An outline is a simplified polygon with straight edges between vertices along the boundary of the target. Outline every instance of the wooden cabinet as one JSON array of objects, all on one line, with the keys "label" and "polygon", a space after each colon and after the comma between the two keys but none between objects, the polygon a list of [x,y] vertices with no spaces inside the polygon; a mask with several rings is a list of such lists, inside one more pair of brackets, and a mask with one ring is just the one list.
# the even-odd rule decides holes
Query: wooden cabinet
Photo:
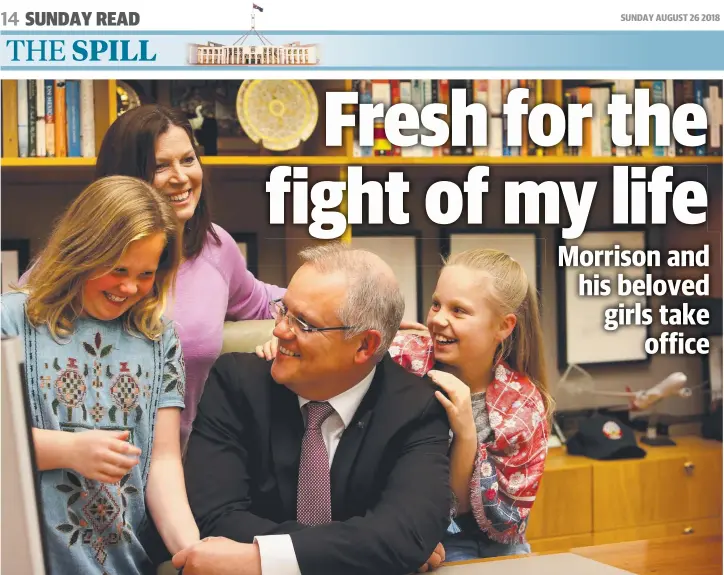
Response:
[{"label": "wooden cabinet", "polygon": [[667,522],[682,518],[682,514],[688,507],[688,487],[683,483],[685,456],[666,458],[656,458],[594,464],[593,473],[594,491],[594,531],[598,532]]},{"label": "wooden cabinet", "polygon": [[551,458],[548,463],[537,498],[531,513],[527,531],[529,539],[554,538],[590,533],[592,529],[592,490],[593,486],[591,465],[585,462],[567,461],[563,458]]},{"label": "wooden cabinet", "polygon": [[720,516],[716,518],[680,521],[629,528],[610,531],[596,532],[592,533],[592,544],[596,545],[629,541],[633,541],[694,534],[707,536],[712,535],[722,536],[722,521]]},{"label": "wooden cabinet", "polygon": [[676,438],[677,445],[670,447],[650,447],[642,445],[647,451],[646,458],[635,460],[598,461],[565,454],[564,450],[554,450],[549,458],[536,502],[531,512],[528,534],[532,549],[537,552],[564,550],[583,544],[599,544],[684,534],[720,535],[722,531],[722,448],[721,443],[694,437]]},{"label": "wooden cabinet", "polygon": [[695,452],[685,464],[687,471],[686,483],[688,490],[688,519],[696,519],[715,516],[721,517],[722,505],[722,454],[720,449],[713,449],[709,451]]}]

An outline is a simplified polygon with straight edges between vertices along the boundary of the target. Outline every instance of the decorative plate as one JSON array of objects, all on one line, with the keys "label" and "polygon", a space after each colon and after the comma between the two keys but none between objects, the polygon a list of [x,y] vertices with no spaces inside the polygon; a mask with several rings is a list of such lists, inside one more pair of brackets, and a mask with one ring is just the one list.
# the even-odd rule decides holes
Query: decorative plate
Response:
[{"label": "decorative plate", "polygon": [[243,130],[255,143],[260,143],[266,149],[276,151],[285,151],[295,148],[311,136],[318,120],[318,100],[310,83],[305,80],[244,80],[237,94],[236,107],[238,119]]},{"label": "decorative plate", "polygon": [[117,115],[120,116],[127,111],[140,106],[142,102],[136,90],[129,84],[121,80],[116,80]]}]

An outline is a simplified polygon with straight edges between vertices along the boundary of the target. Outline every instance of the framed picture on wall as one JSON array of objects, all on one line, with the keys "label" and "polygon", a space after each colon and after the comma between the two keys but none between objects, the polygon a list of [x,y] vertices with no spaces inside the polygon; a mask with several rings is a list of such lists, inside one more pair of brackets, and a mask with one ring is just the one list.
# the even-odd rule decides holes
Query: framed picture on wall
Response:
[{"label": "framed picture on wall", "polygon": [[232,238],[236,241],[238,247],[245,259],[247,264],[247,269],[256,277],[258,277],[258,262],[257,241],[256,234],[250,233],[231,233]]},{"label": "framed picture on wall", "polygon": [[405,233],[353,231],[351,241],[351,246],[373,252],[383,259],[393,270],[398,280],[405,299],[405,310],[404,319],[410,321],[424,322],[422,307],[421,268],[421,236],[419,232],[406,230]]},{"label": "framed picture on wall", "polygon": [[[646,230],[628,227],[624,229],[589,230],[574,240],[564,240],[559,232],[556,249],[558,325],[559,369],[563,370],[573,364],[583,366],[648,362],[649,358],[645,351],[645,340],[650,336],[650,325],[624,325],[614,330],[605,329],[605,309],[616,308],[621,304],[626,308],[648,308],[648,298],[644,296],[618,296],[617,279],[620,273],[630,280],[643,279],[648,272],[648,266],[617,266],[604,262],[599,265],[588,265],[586,259],[606,250],[620,253],[624,250],[647,250]],[[610,293],[595,295],[595,287],[601,279],[610,281]],[[566,265],[558,266],[561,247],[565,248]]]},{"label": "framed picture on wall", "polygon": [[2,294],[9,290],[11,284],[15,284],[26,270],[29,263],[29,255],[30,251],[29,240],[25,239],[1,239],[1,245],[2,255],[0,267],[0,271],[2,287]]},{"label": "framed picture on wall", "polygon": [[512,258],[521,263],[532,286],[540,293],[541,289],[541,266],[543,255],[543,240],[537,230],[517,229],[493,229],[481,231],[448,229],[443,232],[440,249],[444,257],[467,250],[478,248],[495,249],[506,253]]},{"label": "framed picture on wall", "polygon": [[709,336],[709,353],[703,356],[704,365],[703,370],[702,379],[709,382],[709,389],[711,394],[710,407],[722,402],[723,394],[722,357],[723,353],[722,340],[722,335]]}]

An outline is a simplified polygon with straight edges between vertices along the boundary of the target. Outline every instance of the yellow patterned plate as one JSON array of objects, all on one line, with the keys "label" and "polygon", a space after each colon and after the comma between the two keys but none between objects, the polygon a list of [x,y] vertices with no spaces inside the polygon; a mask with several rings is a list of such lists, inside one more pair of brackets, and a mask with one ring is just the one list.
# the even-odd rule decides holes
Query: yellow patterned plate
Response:
[{"label": "yellow patterned plate", "polygon": [[264,148],[275,151],[285,151],[295,148],[312,135],[318,119],[318,100],[310,83],[305,80],[257,80],[244,80],[239,89],[236,102],[237,114],[241,127],[255,143],[260,143]]}]

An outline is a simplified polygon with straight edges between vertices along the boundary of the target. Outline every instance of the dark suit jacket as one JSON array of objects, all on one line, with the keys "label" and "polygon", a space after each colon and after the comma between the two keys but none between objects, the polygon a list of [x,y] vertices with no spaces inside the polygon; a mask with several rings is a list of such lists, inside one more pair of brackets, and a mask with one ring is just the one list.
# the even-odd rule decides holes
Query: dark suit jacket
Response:
[{"label": "dark suit jacket", "polygon": [[270,363],[251,354],[231,353],[219,358],[210,372],[188,444],[185,465],[186,483],[191,507],[203,536],[224,536],[240,542],[252,543],[255,536],[289,533],[303,575],[407,574],[424,564],[443,537],[450,520],[449,462],[448,457],[449,428],[446,414],[433,394],[433,385],[405,371],[387,356],[378,365],[373,382],[338,445],[331,469],[332,523],[309,528],[296,522],[296,499],[298,468],[304,425],[297,395],[271,379]]}]

